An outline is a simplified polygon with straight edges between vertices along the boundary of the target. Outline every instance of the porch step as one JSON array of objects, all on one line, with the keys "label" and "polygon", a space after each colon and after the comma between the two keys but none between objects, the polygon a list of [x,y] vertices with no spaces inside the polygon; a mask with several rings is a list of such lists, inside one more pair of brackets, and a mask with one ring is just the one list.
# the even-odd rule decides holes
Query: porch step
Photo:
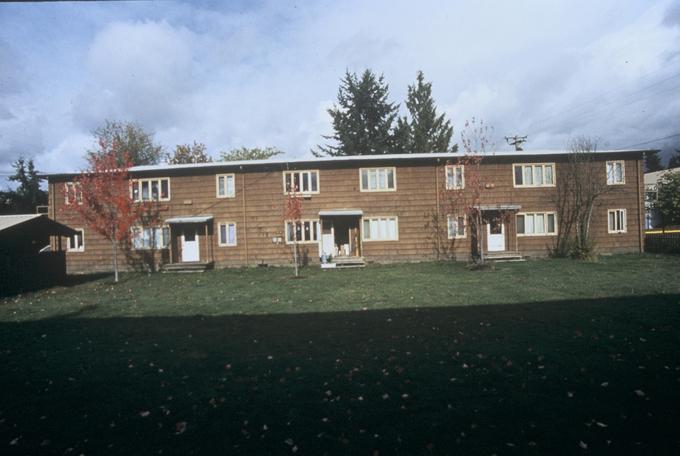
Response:
[{"label": "porch step", "polygon": [[170,263],[163,265],[162,272],[165,273],[184,273],[203,272],[214,267],[214,262],[182,262],[180,263]]},{"label": "porch step", "polygon": [[492,252],[486,254],[486,259],[490,261],[499,262],[515,262],[526,261],[524,257],[520,253],[516,251],[506,251],[504,252]]},{"label": "porch step", "polygon": [[351,257],[337,257],[333,258],[332,262],[336,264],[336,269],[341,268],[358,268],[365,267],[366,263],[364,257],[355,257],[349,256]]}]

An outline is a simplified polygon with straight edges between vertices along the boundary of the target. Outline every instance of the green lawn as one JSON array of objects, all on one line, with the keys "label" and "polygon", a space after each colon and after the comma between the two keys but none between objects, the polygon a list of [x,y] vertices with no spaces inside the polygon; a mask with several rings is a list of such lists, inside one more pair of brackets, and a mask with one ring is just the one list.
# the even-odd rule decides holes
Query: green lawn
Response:
[{"label": "green lawn", "polygon": [[501,264],[493,271],[468,271],[464,265],[431,263],[369,267],[361,270],[323,272],[314,268],[303,269],[304,279],[293,280],[287,268],[223,270],[191,275],[124,275],[121,284],[111,285],[109,277],[0,300],[0,454],[517,454],[680,454],[680,256],[607,257],[594,264],[567,260]]}]

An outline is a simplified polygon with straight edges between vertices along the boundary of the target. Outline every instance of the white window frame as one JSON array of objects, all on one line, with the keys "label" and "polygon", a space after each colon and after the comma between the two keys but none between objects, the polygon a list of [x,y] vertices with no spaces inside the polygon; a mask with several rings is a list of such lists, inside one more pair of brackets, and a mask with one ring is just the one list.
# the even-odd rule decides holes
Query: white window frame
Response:
[{"label": "white window frame", "polygon": [[69,198],[71,192],[74,192],[76,202],[79,206],[83,204],[82,197],[82,189],[80,183],[76,182],[64,182],[64,190],[65,204],[70,205],[72,204]]},{"label": "white window frame", "polygon": [[[399,240],[399,231],[398,216],[371,216],[369,217],[363,217],[361,220],[361,231],[362,241],[369,242],[391,242]],[[369,223],[376,222],[380,223],[380,220],[394,220],[395,226],[395,239],[382,237],[384,238],[370,239],[370,230],[368,234],[364,228],[364,224],[367,220]],[[367,233],[369,236],[367,239]]]},{"label": "white window frame", "polygon": [[[625,160],[612,160],[610,161],[606,161],[605,167],[606,179],[607,185],[625,185],[626,181],[625,176]],[[621,181],[615,181],[616,177],[615,170],[617,164],[621,165]],[[612,173],[610,174],[609,169],[610,163],[612,166]],[[613,178],[610,183],[610,175]]]},{"label": "white window frame", "polygon": [[[237,232],[237,223],[230,221],[218,222],[218,246],[223,247],[232,247],[237,246],[237,241],[238,237]],[[233,242],[229,243],[229,226],[234,225],[234,235]],[[226,240],[223,242],[221,234],[222,225],[226,227]]]},{"label": "white window frame", "polygon": [[84,252],[85,250],[85,234],[84,236],[85,230],[82,228],[74,228],[75,231],[79,231],[81,234],[81,242],[80,246],[73,248],[71,246],[71,241],[73,238],[73,236],[69,236],[67,240],[67,251],[70,252]]},{"label": "white window frame", "polygon": [[[229,173],[225,174],[216,174],[216,198],[235,198],[236,194],[236,179],[234,173]],[[224,178],[224,186],[225,194],[220,195],[220,186],[219,184],[220,178]],[[232,193],[229,193],[227,183],[229,178],[231,178],[233,183]]]},{"label": "white window frame", "polygon": [[[297,244],[315,244],[319,242],[321,237],[321,223],[319,219],[300,219],[299,222],[303,228],[301,231],[303,236],[302,240],[297,241]],[[305,234],[304,225],[306,223],[310,223],[310,233],[312,232],[312,228],[316,222],[316,239],[304,239],[304,232]],[[288,229],[289,225],[295,223],[291,220],[286,220],[284,223],[284,237],[286,244],[291,245],[295,243],[295,240],[290,240],[288,237],[289,230]]]},{"label": "white window frame", "polygon": [[[465,182],[464,165],[445,165],[445,185],[447,190],[457,190],[465,188]],[[456,171],[459,167],[461,170],[461,182],[457,182]],[[449,185],[449,171],[451,171],[451,175],[454,182],[453,186]]]},{"label": "white window frame", "polygon": [[[557,213],[554,211],[539,211],[535,212],[523,212],[517,213],[515,219],[516,227],[518,227],[517,219],[519,216],[523,216],[525,221],[525,232],[526,230],[526,216],[532,216],[534,221],[533,220],[534,232],[532,233],[519,233],[517,229],[516,237],[531,237],[556,236],[558,232],[558,226]],[[535,227],[535,222],[538,215],[543,215],[543,233],[537,233]],[[548,216],[553,214],[554,220],[554,232],[548,232]]]},{"label": "white window frame", "polygon": [[[556,186],[556,166],[554,162],[547,162],[543,163],[513,163],[512,167],[513,185],[516,188],[531,188],[554,187]],[[551,167],[552,171],[552,183],[548,184],[545,183],[545,171],[546,167]],[[532,178],[532,184],[525,184],[525,168],[530,166]],[[536,173],[535,169],[540,167],[543,184],[535,184],[534,181],[535,181],[534,177]],[[516,173],[515,171],[516,167],[521,167],[522,171],[522,183],[518,185],[516,178]]]},{"label": "white window frame", "polygon": [[[609,234],[614,234],[627,233],[627,210],[624,208],[620,208],[616,209],[607,209],[607,225]],[[612,231],[612,227],[610,224],[610,215],[614,213],[615,220],[615,224],[619,221],[618,215],[622,213],[622,217],[621,221],[623,226],[616,230],[616,225]]]},{"label": "white window frame", "polygon": [[[283,171],[282,175],[283,183],[283,194],[286,195],[293,193],[304,195],[320,194],[320,174],[318,169],[313,169],[311,170],[299,170]],[[304,191],[301,189],[297,192],[288,192],[286,185],[286,176],[293,176],[297,174],[299,175],[298,180],[302,183],[303,175],[307,174],[308,185],[311,190],[312,182],[311,177],[312,173],[316,173],[316,180],[317,188],[314,192],[313,190]],[[294,182],[294,177],[291,177],[291,183]]]},{"label": "white window frame", "polygon": [[[396,167],[377,167],[373,168],[359,168],[359,183],[361,192],[393,192],[397,190],[397,182]],[[376,189],[370,189],[370,173],[375,172],[376,185]],[[388,184],[387,171],[391,170],[393,177],[393,187],[389,189]],[[381,171],[385,173],[385,180],[386,188],[380,188],[380,179],[379,179]],[[363,173],[367,171],[367,182],[368,188],[364,188],[363,183]]]},{"label": "white window frame", "polygon": [[[171,197],[171,179],[168,177],[155,177],[153,178],[148,178],[132,179],[130,187],[131,196],[134,202],[161,201],[170,201]],[[158,189],[158,200],[151,197],[148,199],[142,199],[142,188],[145,181],[149,186],[149,195],[152,196],[152,183],[157,181]],[[167,197],[163,198],[161,196],[162,181],[167,179],[168,185],[168,190]],[[134,187],[137,187],[137,197],[135,197],[134,191]]]},{"label": "white window frame", "polygon": [[[149,227],[150,226],[144,227],[140,225],[136,225],[131,228],[131,249],[137,251],[160,250],[165,250],[169,249],[170,241],[170,229],[168,225],[155,226]],[[160,247],[156,245],[147,247],[143,246],[138,248],[135,244],[135,232],[139,231],[143,233],[144,230],[159,230],[162,238],[160,242],[161,246]],[[164,239],[163,232],[167,230],[167,239]],[[158,242],[158,238],[156,236],[155,240],[156,244]]]},{"label": "white window frame", "polygon": [[[467,236],[467,218],[465,215],[449,214],[447,217],[447,235],[449,240],[456,239],[465,239]],[[458,219],[463,217],[463,235],[458,234]],[[456,228],[452,236],[451,226],[452,228],[452,221],[454,222],[453,224]]]}]

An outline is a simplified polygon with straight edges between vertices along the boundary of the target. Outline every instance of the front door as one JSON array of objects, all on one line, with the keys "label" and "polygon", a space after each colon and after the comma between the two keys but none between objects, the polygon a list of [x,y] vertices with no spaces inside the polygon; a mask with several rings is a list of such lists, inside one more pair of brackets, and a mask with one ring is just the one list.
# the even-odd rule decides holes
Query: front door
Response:
[{"label": "front door", "polygon": [[491,220],[487,225],[487,248],[489,252],[505,251],[505,240],[504,225],[502,222],[495,220]]},{"label": "front door", "polygon": [[182,262],[194,262],[199,261],[199,248],[197,228],[195,227],[184,227],[181,242]]}]

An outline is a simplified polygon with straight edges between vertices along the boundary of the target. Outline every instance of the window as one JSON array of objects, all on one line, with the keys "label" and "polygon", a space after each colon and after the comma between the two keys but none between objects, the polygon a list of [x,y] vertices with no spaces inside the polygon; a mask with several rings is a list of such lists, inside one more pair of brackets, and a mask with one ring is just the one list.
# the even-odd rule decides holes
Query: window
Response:
[{"label": "window", "polygon": [[68,238],[67,251],[76,252],[84,252],[84,229],[79,228],[74,230],[78,233]]},{"label": "window", "polygon": [[219,223],[219,235],[218,242],[219,246],[237,246],[236,231],[236,223],[230,222]]},{"label": "window", "polygon": [[448,225],[448,238],[451,239],[466,238],[466,231],[465,216],[460,216],[450,215],[447,217]]},{"label": "window", "polygon": [[555,235],[557,231],[556,222],[556,214],[553,212],[546,212],[544,213],[522,213],[518,214],[516,219],[517,223],[517,236],[538,236]]},{"label": "window", "polygon": [[464,165],[447,165],[445,169],[446,173],[446,189],[462,189],[465,187],[464,172]]},{"label": "window", "polygon": [[623,233],[627,232],[626,209],[614,209],[612,210],[608,210],[608,233]]},{"label": "window", "polygon": [[287,221],[285,226],[286,234],[286,243],[293,243],[296,239],[298,243],[313,243],[318,241],[319,237],[319,224],[318,220],[303,220],[295,224],[291,221]]},{"label": "window", "polygon": [[65,204],[69,205],[75,202],[78,204],[82,204],[82,189],[80,183],[72,182],[66,182],[65,185]]},{"label": "window", "polygon": [[235,174],[222,174],[216,176],[216,198],[235,198]]},{"label": "window", "polygon": [[625,184],[625,165],[624,161],[606,161],[607,183],[609,185],[614,185]]},{"label": "window", "polygon": [[288,171],[284,172],[284,193],[296,192],[306,194],[319,193],[319,173],[316,169],[311,171]]},{"label": "window", "polygon": [[389,168],[361,168],[360,170],[361,192],[396,191],[396,168],[393,167]]},{"label": "window", "polygon": [[170,239],[169,227],[134,227],[131,229],[132,239],[132,246],[134,250],[149,250],[153,248],[158,250],[163,249],[167,249],[169,245]]},{"label": "window", "polygon": [[169,178],[153,178],[151,179],[141,179],[132,181],[131,188],[133,200],[136,202],[145,201],[166,201],[170,200],[170,189]]},{"label": "window", "polygon": [[376,217],[374,218],[364,218],[363,221],[362,240],[366,241],[394,241],[398,240],[398,226],[397,217]]},{"label": "window", "polygon": [[555,185],[554,171],[555,167],[554,163],[543,163],[539,164],[514,164],[513,167],[514,187],[547,187]]}]

